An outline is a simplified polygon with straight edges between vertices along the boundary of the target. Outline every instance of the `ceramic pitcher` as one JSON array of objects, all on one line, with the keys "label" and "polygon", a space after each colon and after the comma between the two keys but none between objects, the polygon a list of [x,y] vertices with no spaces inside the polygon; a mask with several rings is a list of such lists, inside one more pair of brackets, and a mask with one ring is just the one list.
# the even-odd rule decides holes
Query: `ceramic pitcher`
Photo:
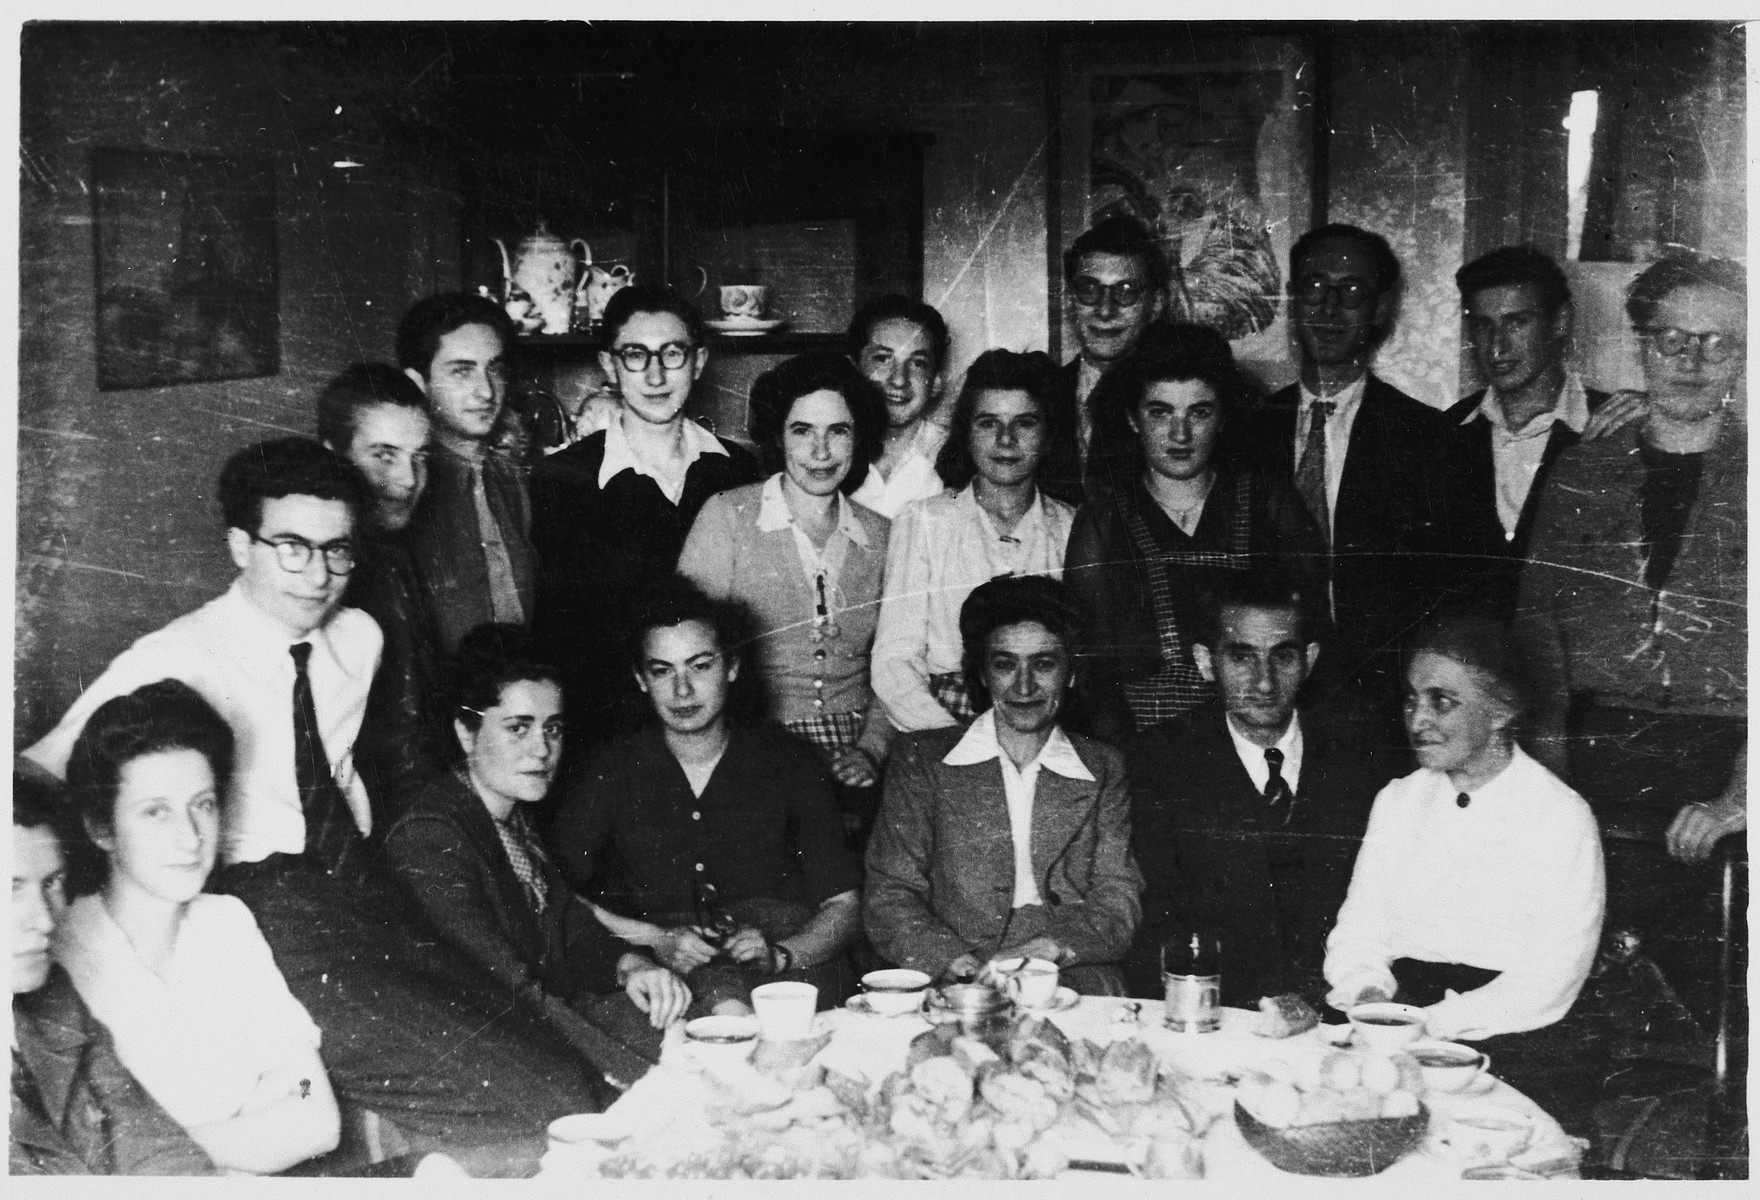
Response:
[{"label": "ceramic pitcher", "polygon": [[503,299],[516,321],[528,303],[542,321],[538,331],[547,334],[569,333],[571,315],[578,289],[583,286],[592,269],[591,250],[583,239],[564,240],[549,232],[541,220],[537,231],[521,240],[511,254],[499,238],[494,239],[501,252],[504,272]]}]

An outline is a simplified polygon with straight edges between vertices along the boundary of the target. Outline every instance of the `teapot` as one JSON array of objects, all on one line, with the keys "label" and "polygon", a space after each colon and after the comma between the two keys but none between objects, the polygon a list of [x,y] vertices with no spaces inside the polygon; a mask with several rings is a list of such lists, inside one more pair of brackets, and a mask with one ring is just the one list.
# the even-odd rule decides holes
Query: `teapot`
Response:
[{"label": "teapot", "polygon": [[[547,334],[569,333],[571,313],[577,292],[591,272],[592,256],[587,243],[578,237],[568,242],[550,233],[541,220],[537,231],[521,240],[511,255],[500,238],[493,239],[501,253],[503,266],[503,300],[511,316],[518,322],[530,310],[539,320],[538,331]],[[574,250],[578,245],[581,253],[578,262]]]},{"label": "teapot", "polygon": [[603,265],[591,265],[583,275],[574,295],[574,303],[585,310],[587,324],[595,326],[602,321],[605,308],[613,294],[635,282],[635,274],[627,265],[618,264],[608,270]]}]

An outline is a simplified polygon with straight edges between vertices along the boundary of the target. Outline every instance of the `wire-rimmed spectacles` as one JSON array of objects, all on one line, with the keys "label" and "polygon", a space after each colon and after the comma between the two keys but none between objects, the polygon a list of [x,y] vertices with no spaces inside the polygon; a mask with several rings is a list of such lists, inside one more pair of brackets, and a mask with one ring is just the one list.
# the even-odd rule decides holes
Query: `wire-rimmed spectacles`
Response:
[{"label": "wire-rimmed spectacles", "polygon": [[1076,279],[1071,288],[1071,295],[1076,304],[1085,308],[1100,308],[1107,296],[1119,308],[1135,308],[1147,298],[1149,290],[1146,282],[1135,279],[1126,279],[1107,284],[1089,277]]},{"label": "wire-rimmed spectacles", "polygon": [[1649,338],[1654,349],[1664,357],[1679,357],[1695,350],[1704,362],[1719,366],[1745,347],[1745,340],[1741,335],[1718,332],[1694,333],[1672,327],[1645,327],[1638,331]]},{"label": "wire-rimmed spectacles", "polygon": [[1329,294],[1335,295],[1342,307],[1353,310],[1362,308],[1372,300],[1375,294],[1373,286],[1366,281],[1358,279],[1334,281],[1319,277],[1310,277],[1295,282],[1292,287],[1292,295],[1298,302],[1312,306],[1323,304]]},{"label": "wire-rimmed spectacles", "polygon": [[352,543],[340,542],[317,546],[303,539],[291,536],[272,540],[250,533],[251,540],[271,547],[274,551],[279,565],[284,570],[295,574],[304,572],[311,562],[314,554],[321,554],[328,574],[338,576],[349,575],[356,565],[356,550]]},{"label": "wire-rimmed spectacles", "polygon": [[612,349],[611,354],[631,373],[645,372],[652,360],[657,357],[663,369],[667,371],[676,371],[682,369],[690,359],[693,348],[689,343],[669,342],[654,350],[638,343],[627,343]]}]

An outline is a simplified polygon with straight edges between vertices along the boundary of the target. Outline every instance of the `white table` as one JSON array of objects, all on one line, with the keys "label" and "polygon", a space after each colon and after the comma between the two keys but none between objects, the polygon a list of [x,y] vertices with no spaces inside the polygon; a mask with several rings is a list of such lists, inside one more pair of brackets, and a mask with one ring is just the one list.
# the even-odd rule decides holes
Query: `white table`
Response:
[{"label": "white table", "polygon": [[[1066,1035],[1106,1044],[1115,1034],[1122,1005],[1138,1006],[1138,1032],[1166,1069],[1201,1079],[1238,1073],[1279,1057],[1294,1063],[1300,1056],[1323,1056],[1349,1027],[1323,1027],[1289,1040],[1265,1039],[1250,1033],[1258,1013],[1224,1008],[1222,1029],[1211,1034],[1179,1034],[1162,1026],[1162,1002],[1085,996],[1074,1008],[1050,1016]],[[721,1136],[705,1118],[711,1086],[684,1054],[677,1029],[671,1031],[661,1061],[604,1114],[606,1126],[632,1132],[665,1129],[669,1145],[710,1145]],[[817,1058],[828,1068],[876,1084],[903,1065],[910,1041],[931,1026],[921,1017],[882,1018],[841,1009],[819,1014],[817,1028],[829,1028],[834,1036]],[[1489,1079],[1468,1094],[1428,1094],[1423,1100],[1431,1115],[1432,1140],[1454,1117],[1494,1116],[1529,1124],[1534,1130],[1529,1146],[1516,1161],[1538,1162],[1568,1153],[1573,1143],[1552,1118],[1509,1084]],[[1291,1179],[1246,1144],[1232,1118],[1216,1120],[1203,1142],[1207,1179]],[[1441,1180],[1459,1177],[1463,1163],[1446,1156],[1442,1147],[1429,1145],[1380,1173],[1389,1180]],[[1071,1157],[1117,1162],[1120,1154],[1096,1129],[1093,1145],[1070,1145]],[[541,1175],[577,1177],[584,1164],[576,1155],[548,1154]]]}]

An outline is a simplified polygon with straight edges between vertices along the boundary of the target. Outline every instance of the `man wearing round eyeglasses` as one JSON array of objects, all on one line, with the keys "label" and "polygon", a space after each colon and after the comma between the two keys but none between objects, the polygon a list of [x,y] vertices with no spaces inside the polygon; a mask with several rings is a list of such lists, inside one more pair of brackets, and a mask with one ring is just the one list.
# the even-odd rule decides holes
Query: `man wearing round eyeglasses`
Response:
[{"label": "man wearing round eyeglasses", "polygon": [[226,462],[217,488],[230,555],[239,572],[228,592],[131,645],[90,685],[50,734],[22,753],[24,761],[60,779],[84,724],[101,703],[167,677],[189,684],[225,718],[235,737],[235,758],[225,797],[222,861],[210,885],[248,904],[289,987],[323,1031],[325,1066],[341,1099],[376,1114],[416,1149],[485,1150],[482,1170],[534,1170],[548,1119],[598,1107],[607,1097],[602,1081],[562,1040],[509,1006],[485,973],[405,912],[394,883],[363,844],[374,829],[371,804],[352,760],[383,640],[373,618],[341,603],[355,565],[357,520],[371,499],[364,479],[344,457],[307,438],[284,438],[247,447]]},{"label": "man wearing round eyeglasses", "polygon": [[1149,324],[1163,314],[1169,275],[1168,263],[1145,227],[1132,217],[1116,216],[1104,219],[1078,237],[1063,258],[1065,290],[1070,323],[1076,334],[1079,354],[1059,372],[1065,389],[1051,417],[1051,439],[1038,481],[1043,491],[1073,505],[1082,502],[1084,489],[1099,481],[1091,460],[1094,420],[1088,401],[1104,370],[1135,348]]},{"label": "man wearing round eyeglasses", "polygon": [[565,674],[571,737],[579,744],[598,741],[639,722],[644,707],[629,680],[619,639],[629,620],[632,597],[647,584],[671,575],[693,520],[709,495],[759,479],[757,459],[742,447],[720,439],[686,415],[687,404],[709,358],[702,319],[693,306],[667,291],[636,285],[619,290],[605,307],[599,363],[618,388],[620,409],[607,427],[542,460],[532,475],[533,539],[541,562],[534,631]]}]

